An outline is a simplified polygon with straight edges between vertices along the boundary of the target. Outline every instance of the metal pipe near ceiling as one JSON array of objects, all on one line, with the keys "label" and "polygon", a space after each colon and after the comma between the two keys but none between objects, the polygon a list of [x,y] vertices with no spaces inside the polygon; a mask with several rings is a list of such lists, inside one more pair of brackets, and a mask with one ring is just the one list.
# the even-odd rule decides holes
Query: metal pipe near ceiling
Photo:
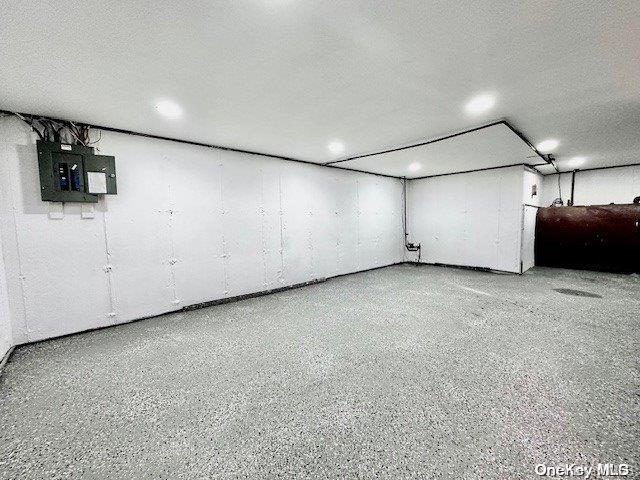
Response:
[{"label": "metal pipe near ceiling", "polygon": [[[582,172],[604,170],[619,168],[631,167],[640,166],[640,163],[632,163],[628,164],[614,165],[600,167],[584,168],[577,170],[580,172]],[[561,174],[570,172],[568,171],[562,171],[564,172],[558,172]],[[550,175],[554,175],[554,173],[550,173],[552,174],[547,174]]]},{"label": "metal pipe near ceiling", "polygon": [[[547,164],[551,164],[559,172],[558,167],[554,164],[552,155],[544,155],[537,150],[529,140],[506,119],[500,120],[435,139],[420,143],[352,157],[325,163],[317,163],[286,156],[236,148],[227,146],[194,141],[140,132],[118,128],[61,119],[48,116],[28,113],[16,112],[10,110],[0,109],[0,114],[22,117],[34,120],[41,119],[64,123],[72,123],[79,127],[87,127],[105,131],[130,135],[191,145],[261,156],[322,167],[335,168],[373,175],[381,177],[402,179],[407,177],[390,175],[336,165],[337,164],[361,158],[399,151],[431,144],[501,124],[505,125],[533,150]],[[504,167],[490,167],[481,169],[471,170],[463,172],[453,172],[450,174],[467,173]],[[521,163],[507,166],[522,165],[533,168],[540,165],[525,164]]]},{"label": "metal pipe near ceiling", "polygon": [[447,140],[463,135],[468,134],[491,127],[502,124],[508,128],[515,134],[541,158],[547,164],[552,164],[550,158],[540,153],[530,141],[506,119],[503,119],[483,125],[465,130],[427,141],[409,145],[384,150],[370,153],[353,156],[343,159],[327,162],[323,165],[329,165],[346,162],[358,159],[385,154],[428,145]]},{"label": "metal pipe near ceiling", "polygon": [[203,147],[267,157],[281,160],[328,168],[338,168],[342,170],[359,172],[381,177],[400,179],[404,177],[383,174],[345,167],[341,167],[320,163],[313,162],[280,155],[242,149],[225,146],[175,138],[123,129],[92,124],[61,119],[40,115],[0,109],[0,115],[10,115],[25,119],[34,120],[46,120],[61,123],[72,123],[79,127],[85,127],[94,128],[100,130],[136,136],[185,144]]}]

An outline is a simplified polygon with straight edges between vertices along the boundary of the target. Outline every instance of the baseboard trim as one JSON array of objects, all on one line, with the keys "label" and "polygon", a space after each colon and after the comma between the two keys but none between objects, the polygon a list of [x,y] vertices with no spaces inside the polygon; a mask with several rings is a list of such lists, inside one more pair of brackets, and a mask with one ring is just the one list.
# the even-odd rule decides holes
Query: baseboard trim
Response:
[{"label": "baseboard trim", "polygon": [[320,277],[309,281],[271,289],[230,297],[192,304],[188,305],[176,310],[170,310],[154,315],[128,320],[120,323],[92,328],[66,334],[54,336],[38,340],[24,342],[10,348],[0,363],[0,374],[10,357],[18,347],[36,344],[95,331],[112,328],[127,324],[158,317],[169,314],[195,310],[220,305],[273,294],[305,287],[325,282],[329,280],[386,268],[399,265],[430,266],[479,271],[485,273],[519,275],[518,273],[497,270],[481,267],[465,266],[436,263],[432,263],[409,261],[401,261],[370,268],[327,277]]},{"label": "baseboard trim", "polygon": [[465,270],[471,270],[486,273],[505,275],[505,274],[512,275],[520,275],[523,273],[517,272],[513,272],[495,269],[493,269],[486,267],[467,266],[450,264],[440,263],[432,263],[422,262],[408,261],[404,263],[410,264],[416,266],[430,266],[451,268]]},{"label": "baseboard trim", "polygon": [[371,271],[404,264],[409,262],[401,261],[370,268],[327,277],[320,277],[309,281],[281,287],[230,297],[192,304],[183,307],[175,310],[170,310],[157,314],[133,319],[121,322],[116,324],[100,326],[66,334],[58,335],[38,340],[29,341],[20,343],[12,348],[11,353],[14,348],[41,343],[53,340],[82,334],[94,331],[112,328],[144,320],[155,318],[169,314],[195,310],[223,304],[230,303],[277,293],[313,285],[337,278]]},{"label": "baseboard trim", "polygon": [[[325,282],[328,279],[324,277],[320,277],[309,281],[262,291],[250,293],[232,297],[230,297],[203,302],[186,306],[176,311],[191,311],[199,309],[223,304],[236,302],[248,299],[269,295],[299,288]],[[356,274],[361,272],[352,272]]]},{"label": "baseboard trim", "polygon": [[240,301],[247,299],[254,298],[300,288],[316,284],[325,282],[329,280],[356,274],[403,264],[408,262],[397,262],[394,263],[362,270],[326,277],[321,277],[305,282],[252,293],[194,304],[183,307],[180,311],[190,311],[202,308]]}]

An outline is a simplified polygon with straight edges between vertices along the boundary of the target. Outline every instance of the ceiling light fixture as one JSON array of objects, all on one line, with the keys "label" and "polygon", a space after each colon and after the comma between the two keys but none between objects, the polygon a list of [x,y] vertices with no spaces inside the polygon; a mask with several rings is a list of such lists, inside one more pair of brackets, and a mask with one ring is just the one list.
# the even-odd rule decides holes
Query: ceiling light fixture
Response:
[{"label": "ceiling light fixture", "polygon": [[421,165],[418,163],[412,163],[408,166],[408,170],[412,172],[415,172],[421,169]]},{"label": "ceiling light fixture", "polygon": [[174,119],[179,118],[182,114],[182,109],[179,105],[172,101],[168,100],[162,100],[157,103],[155,107],[158,113],[163,116],[170,119]]},{"label": "ceiling light fixture", "polygon": [[328,149],[331,154],[335,155],[339,155],[345,152],[345,147],[343,143],[339,141],[333,141],[328,145]]},{"label": "ceiling light fixture", "polygon": [[541,142],[536,146],[537,150],[543,153],[547,153],[551,152],[557,148],[559,144],[559,141],[555,139],[547,139]]},{"label": "ceiling light fixture", "polygon": [[490,94],[482,94],[473,98],[466,104],[465,108],[468,114],[477,115],[485,112],[492,108],[496,104],[496,99],[494,95]]}]

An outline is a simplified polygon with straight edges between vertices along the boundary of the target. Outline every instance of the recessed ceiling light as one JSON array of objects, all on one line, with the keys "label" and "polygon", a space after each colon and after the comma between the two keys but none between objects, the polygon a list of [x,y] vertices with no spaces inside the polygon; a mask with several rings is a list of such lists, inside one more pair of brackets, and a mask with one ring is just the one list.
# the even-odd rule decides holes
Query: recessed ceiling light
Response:
[{"label": "recessed ceiling light", "polygon": [[581,156],[577,156],[570,159],[567,164],[570,167],[576,168],[581,166],[585,163],[586,159],[586,158]]},{"label": "recessed ceiling light", "polygon": [[328,149],[331,154],[335,155],[339,155],[345,152],[345,147],[343,143],[339,141],[333,141],[328,145]]},{"label": "recessed ceiling light", "polygon": [[554,150],[558,147],[559,143],[559,141],[555,139],[546,139],[538,144],[536,148],[538,150],[543,153],[548,153]]},{"label": "recessed ceiling light", "polygon": [[473,98],[466,104],[465,108],[467,113],[475,115],[483,113],[487,111],[493,107],[496,103],[496,99],[494,95],[490,94],[482,94]]},{"label": "recessed ceiling light", "polygon": [[162,100],[157,103],[155,107],[159,114],[165,117],[170,119],[174,119],[179,118],[182,114],[182,109],[179,105],[172,101],[168,100]]},{"label": "recessed ceiling light", "polygon": [[413,172],[417,171],[421,169],[421,165],[418,163],[412,163],[408,166],[408,170],[412,172]]}]

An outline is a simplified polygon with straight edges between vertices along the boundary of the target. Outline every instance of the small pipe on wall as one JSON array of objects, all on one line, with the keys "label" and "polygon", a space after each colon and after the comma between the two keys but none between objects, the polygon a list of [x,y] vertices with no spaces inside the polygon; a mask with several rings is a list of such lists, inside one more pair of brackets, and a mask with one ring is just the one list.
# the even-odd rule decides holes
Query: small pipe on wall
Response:
[{"label": "small pipe on wall", "polygon": [[573,170],[572,172],[571,187],[571,191],[570,198],[567,203],[568,206],[573,206],[574,204],[575,181],[575,177],[577,172],[577,170]]}]

